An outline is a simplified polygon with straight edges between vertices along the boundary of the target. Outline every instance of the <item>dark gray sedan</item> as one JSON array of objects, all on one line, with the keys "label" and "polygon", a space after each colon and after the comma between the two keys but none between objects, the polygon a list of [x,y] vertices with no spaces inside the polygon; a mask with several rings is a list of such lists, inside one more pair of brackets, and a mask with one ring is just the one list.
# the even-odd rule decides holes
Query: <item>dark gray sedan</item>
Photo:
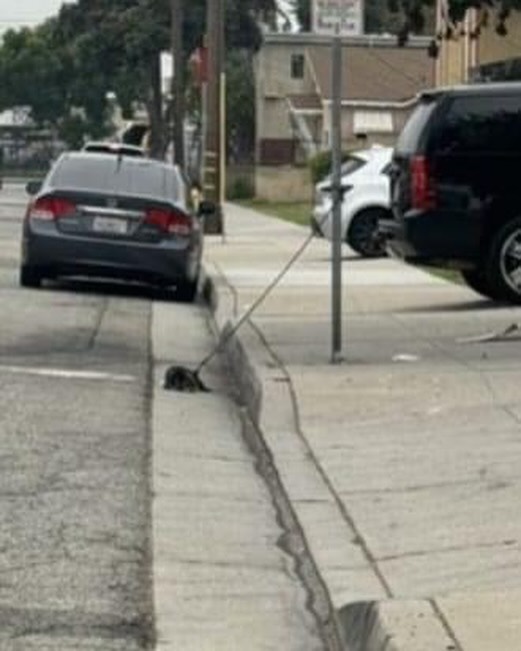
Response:
[{"label": "dark gray sedan", "polygon": [[28,183],[28,192],[34,194],[29,204],[24,222],[20,282],[24,287],[39,287],[43,279],[71,275],[124,279],[175,287],[180,300],[192,301],[196,295],[202,254],[203,232],[201,219],[187,210],[185,188],[181,186],[176,167],[151,159],[121,155],[111,156],[102,153],[70,152],[61,155],[41,184]]}]

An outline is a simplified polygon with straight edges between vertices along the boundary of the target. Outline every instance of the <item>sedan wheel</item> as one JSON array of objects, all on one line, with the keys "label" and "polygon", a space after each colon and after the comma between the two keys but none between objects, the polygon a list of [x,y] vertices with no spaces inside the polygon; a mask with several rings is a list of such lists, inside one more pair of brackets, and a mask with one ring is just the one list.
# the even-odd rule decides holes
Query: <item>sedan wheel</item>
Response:
[{"label": "sedan wheel", "polygon": [[521,304],[521,218],[515,218],[503,226],[497,233],[494,238],[490,252],[487,276],[491,287],[497,295],[512,303]]},{"label": "sedan wheel", "polygon": [[357,253],[363,257],[380,257],[385,255],[385,247],[383,239],[377,236],[377,231],[379,220],[385,216],[384,212],[378,209],[368,209],[357,214],[353,219],[348,230],[347,239],[347,244]]},{"label": "sedan wheel", "polygon": [[187,279],[178,282],[176,286],[176,290],[175,295],[178,301],[186,303],[192,303],[195,299],[197,295],[198,285],[198,277],[192,281]]},{"label": "sedan wheel", "polygon": [[33,288],[40,288],[42,281],[42,277],[40,273],[33,267],[25,265],[22,265],[20,269],[19,278],[20,284],[22,287]]}]

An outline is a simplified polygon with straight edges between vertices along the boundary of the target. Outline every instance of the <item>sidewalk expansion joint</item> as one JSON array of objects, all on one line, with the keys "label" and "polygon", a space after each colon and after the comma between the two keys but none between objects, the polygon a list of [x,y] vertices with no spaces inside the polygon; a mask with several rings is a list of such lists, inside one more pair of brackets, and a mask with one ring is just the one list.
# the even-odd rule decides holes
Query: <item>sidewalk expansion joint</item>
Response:
[{"label": "sidewalk expansion joint", "polygon": [[282,360],[271,346],[261,330],[256,324],[250,321],[251,326],[285,378],[289,391],[291,401],[295,431],[303,444],[309,459],[313,464],[332,498],[343,519],[353,533],[355,539],[377,579],[381,585],[387,598],[394,597],[391,587],[379,567],[376,559],[369,547],[365,539],[345,505],[335,489],[330,479],[317,458],[302,429],[298,401],[295,389],[291,376]]}]

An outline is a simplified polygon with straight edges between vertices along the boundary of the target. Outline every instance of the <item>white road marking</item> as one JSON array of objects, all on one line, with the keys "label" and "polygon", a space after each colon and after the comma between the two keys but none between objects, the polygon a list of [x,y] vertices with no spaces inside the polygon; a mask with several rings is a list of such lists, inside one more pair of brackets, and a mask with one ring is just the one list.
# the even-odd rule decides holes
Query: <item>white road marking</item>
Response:
[{"label": "white road marking", "polygon": [[14,366],[0,365],[0,372],[14,373],[66,379],[81,379],[98,381],[103,380],[119,382],[133,382],[137,380],[135,376],[83,370],[73,370],[52,368],[30,367]]},{"label": "white road marking", "polygon": [[414,362],[419,361],[419,357],[417,355],[409,354],[405,354],[407,353],[403,354],[397,354],[392,357],[392,361],[395,362]]}]

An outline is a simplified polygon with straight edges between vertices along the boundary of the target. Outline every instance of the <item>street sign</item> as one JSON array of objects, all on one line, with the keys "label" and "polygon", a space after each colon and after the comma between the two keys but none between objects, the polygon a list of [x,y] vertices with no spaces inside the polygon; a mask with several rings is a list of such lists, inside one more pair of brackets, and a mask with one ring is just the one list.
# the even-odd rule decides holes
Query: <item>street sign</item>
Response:
[{"label": "street sign", "polygon": [[312,31],[318,34],[335,35],[337,26],[339,26],[339,36],[354,36],[363,34],[363,0],[312,0]]}]

